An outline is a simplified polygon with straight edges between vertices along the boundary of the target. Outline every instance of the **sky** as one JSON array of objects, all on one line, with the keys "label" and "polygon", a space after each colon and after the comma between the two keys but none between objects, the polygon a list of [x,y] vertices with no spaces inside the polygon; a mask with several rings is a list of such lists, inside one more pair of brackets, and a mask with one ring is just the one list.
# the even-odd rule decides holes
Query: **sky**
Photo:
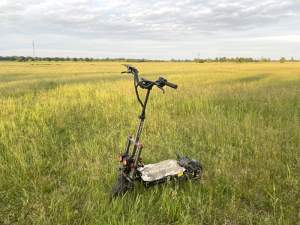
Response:
[{"label": "sky", "polygon": [[167,0],[39,0],[0,0],[0,56],[33,56],[32,40],[34,41],[35,55],[39,57],[52,57],[139,58],[164,60],[177,59],[193,59],[198,57],[198,51],[202,59],[219,57],[236,58],[234,57],[270,58],[275,61],[282,57],[300,59],[300,0],[268,0],[264,1],[246,0],[185,0],[179,1]]}]

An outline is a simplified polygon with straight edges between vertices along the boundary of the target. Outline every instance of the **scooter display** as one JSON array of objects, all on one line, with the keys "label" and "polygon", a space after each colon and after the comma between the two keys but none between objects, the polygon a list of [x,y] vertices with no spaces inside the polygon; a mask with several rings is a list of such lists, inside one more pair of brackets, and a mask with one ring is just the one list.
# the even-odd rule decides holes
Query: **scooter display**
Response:
[{"label": "scooter display", "polygon": [[[143,149],[143,144],[139,142],[145,118],[145,112],[147,103],[151,90],[155,86],[162,90],[165,94],[163,87],[167,86],[177,90],[177,85],[169,82],[161,76],[155,81],[151,81],[143,78],[139,79],[138,72],[136,68],[126,64],[127,70],[121,73],[130,73],[134,75],[134,85],[137,98],[142,107],[142,111],[139,117],[139,121],[135,137],[128,135],[126,146],[124,152],[118,155],[118,159],[121,165],[116,167],[119,172],[116,183],[112,186],[111,193],[112,197],[121,196],[134,188],[133,182],[136,181],[140,182],[147,188],[151,186],[165,182],[169,180],[180,179],[180,185],[181,187],[183,178],[190,178],[195,179],[201,177],[203,169],[202,165],[195,159],[187,156],[181,157],[176,151],[175,154],[179,160],[171,159],[166,160],[153,164],[143,165],[141,154]],[[147,90],[146,96],[143,103],[139,96],[138,87]],[[129,153],[130,148],[131,148],[131,152]]]}]

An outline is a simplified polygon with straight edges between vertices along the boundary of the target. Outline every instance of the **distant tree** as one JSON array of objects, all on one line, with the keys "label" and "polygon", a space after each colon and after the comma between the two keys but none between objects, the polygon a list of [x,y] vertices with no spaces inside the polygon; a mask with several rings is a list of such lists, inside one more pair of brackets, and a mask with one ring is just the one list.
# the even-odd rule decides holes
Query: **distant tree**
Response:
[{"label": "distant tree", "polygon": [[77,60],[77,58],[71,58],[71,62],[72,61],[76,62]]},{"label": "distant tree", "polygon": [[285,61],[285,57],[282,57],[279,61],[280,63],[284,63]]},{"label": "distant tree", "polygon": [[55,57],[54,60],[56,62],[58,62],[59,61],[59,57]]},{"label": "distant tree", "polygon": [[261,57],[260,62],[268,62],[267,58]]},{"label": "distant tree", "polygon": [[233,57],[232,59],[231,57],[230,62],[234,62],[235,61]]},{"label": "distant tree", "polygon": [[89,62],[90,59],[89,58],[85,58],[84,61]]},{"label": "distant tree", "polygon": [[10,59],[11,61],[15,61],[17,59],[13,56],[11,56]]},{"label": "distant tree", "polygon": [[243,63],[244,61],[245,63],[245,58],[239,58],[239,62]]},{"label": "distant tree", "polygon": [[211,63],[212,61],[209,57],[207,60],[208,63]]},{"label": "distant tree", "polygon": [[219,60],[217,56],[215,59],[215,62],[218,62]]},{"label": "distant tree", "polygon": [[260,62],[264,62],[264,60],[263,55],[260,60]]},{"label": "distant tree", "polygon": [[237,63],[239,62],[239,58],[237,56],[234,61]]},{"label": "distant tree", "polygon": [[17,58],[18,63],[19,62],[23,62],[23,56],[21,56]]}]

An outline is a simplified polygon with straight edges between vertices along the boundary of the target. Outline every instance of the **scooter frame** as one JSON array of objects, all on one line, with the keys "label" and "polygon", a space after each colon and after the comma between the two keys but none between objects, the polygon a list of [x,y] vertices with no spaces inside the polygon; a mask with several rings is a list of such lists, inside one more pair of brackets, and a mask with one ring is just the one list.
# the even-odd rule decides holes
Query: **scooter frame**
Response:
[{"label": "scooter frame", "polygon": [[[169,82],[161,76],[157,81],[150,81],[143,78],[139,81],[138,73],[137,69],[129,65],[125,65],[128,70],[121,73],[132,73],[134,76],[134,81],[137,98],[140,103],[142,107],[142,111],[139,117],[139,121],[135,137],[132,137],[130,134],[127,138],[127,141],[124,153],[119,154],[118,158],[122,165],[121,167],[117,166],[117,170],[119,171],[118,180],[112,188],[111,194],[114,196],[123,194],[129,189],[133,189],[133,181],[137,180],[143,183],[145,187],[147,187],[170,180],[178,178],[180,179],[180,185],[181,187],[183,177],[192,178],[196,178],[200,177],[203,169],[201,164],[194,159],[186,156],[182,157],[177,153],[175,153],[178,158],[178,163],[180,166],[185,168],[185,172],[174,175],[161,178],[161,179],[150,182],[144,182],[138,169],[145,166],[142,162],[141,154],[143,149],[143,144],[139,142],[145,118],[145,112],[149,96],[153,86],[157,86],[159,88],[165,93],[163,87],[168,86],[172,88],[177,89],[177,85]],[[146,97],[143,103],[140,99],[137,88],[139,87],[143,89],[147,89]],[[133,144],[130,155],[129,152],[130,148],[132,143]]]}]

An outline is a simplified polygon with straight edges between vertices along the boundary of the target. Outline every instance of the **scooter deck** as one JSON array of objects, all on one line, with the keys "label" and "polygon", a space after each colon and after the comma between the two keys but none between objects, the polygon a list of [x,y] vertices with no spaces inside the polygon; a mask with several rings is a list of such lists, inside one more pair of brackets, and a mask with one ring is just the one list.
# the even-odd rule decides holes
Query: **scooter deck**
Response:
[{"label": "scooter deck", "polygon": [[177,175],[184,172],[186,168],[179,166],[178,161],[173,159],[169,159],[169,160],[162,161],[158,163],[154,164],[149,164],[143,167],[139,167],[137,170],[143,175],[141,177],[143,181],[148,182],[156,181],[166,177],[171,176]]}]

